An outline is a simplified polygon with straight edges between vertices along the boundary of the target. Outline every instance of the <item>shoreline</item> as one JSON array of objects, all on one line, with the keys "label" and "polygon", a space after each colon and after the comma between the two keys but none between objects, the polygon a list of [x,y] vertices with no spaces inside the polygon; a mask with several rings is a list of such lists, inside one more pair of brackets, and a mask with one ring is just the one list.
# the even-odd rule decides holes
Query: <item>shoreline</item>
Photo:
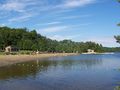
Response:
[{"label": "shoreline", "polygon": [[105,52],[103,53],[81,53],[84,55],[90,55],[90,54],[94,55],[105,54],[114,54],[114,52]]},{"label": "shoreline", "polygon": [[45,54],[31,55],[0,55],[0,67],[14,64],[19,63],[30,61],[36,60],[39,59],[47,58],[52,57],[59,57],[63,56],[61,57],[66,56],[70,56],[79,55],[76,53],[48,53],[50,54],[47,53]]}]

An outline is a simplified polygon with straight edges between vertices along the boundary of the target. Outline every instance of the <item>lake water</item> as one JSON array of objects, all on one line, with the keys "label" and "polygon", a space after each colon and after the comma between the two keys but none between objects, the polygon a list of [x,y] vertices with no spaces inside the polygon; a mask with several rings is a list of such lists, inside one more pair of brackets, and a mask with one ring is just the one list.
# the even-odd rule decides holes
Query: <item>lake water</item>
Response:
[{"label": "lake water", "polygon": [[111,54],[109,55],[82,55],[74,56],[58,57],[54,57],[42,60],[37,60],[11,65],[5,67],[1,67],[0,70],[0,90],[115,90],[113,89],[117,86],[120,86],[120,54]]}]

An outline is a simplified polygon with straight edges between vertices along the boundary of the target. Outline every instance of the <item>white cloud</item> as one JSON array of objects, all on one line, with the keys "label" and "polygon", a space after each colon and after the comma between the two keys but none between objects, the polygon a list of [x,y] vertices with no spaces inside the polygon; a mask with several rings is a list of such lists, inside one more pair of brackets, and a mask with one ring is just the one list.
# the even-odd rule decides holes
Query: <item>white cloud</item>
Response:
[{"label": "white cloud", "polygon": [[41,25],[39,26],[44,25],[57,25],[62,23],[63,22],[55,21],[53,22],[51,22],[38,24],[36,25],[38,26]]},{"label": "white cloud", "polygon": [[70,27],[66,26],[53,26],[51,27],[45,28],[41,30],[42,32],[49,33],[62,31],[66,30]]},{"label": "white cloud", "polygon": [[20,22],[28,20],[36,14],[34,14],[26,13],[18,17],[11,18],[7,21],[12,22]]},{"label": "white cloud", "polygon": [[70,16],[66,16],[58,18],[58,20],[62,20],[63,18],[63,20],[68,19],[73,19],[84,18],[91,17],[93,15],[89,15],[85,14],[86,15],[82,15],[76,16],[78,15],[74,16],[76,15],[72,16],[74,15]]},{"label": "white cloud", "polygon": [[94,3],[95,2],[97,1],[95,0],[65,0],[63,5],[61,7],[69,8],[80,7],[90,4]]},{"label": "white cloud", "polygon": [[4,10],[11,11],[23,12],[25,7],[25,5],[19,2],[8,2],[8,3],[1,5],[0,4],[1,8],[0,9]]},{"label": "white cloud", "polygon": [[[19,16],[18,19],[27,18],[32,16],[27,15],[29,16],[26,16],[21,14],[28,13],[32,14],[36,13],[40,15],[44,12],[50,11],[52,11],[47,14],[47,15],[52,12],[56,12],[56,11],[60,12],[57,14],[61,13],[65,13],[64,12],[72,10],[69,8],[71,7],[82,6],[90,4],[94,2],[95,1],[97,0],[59,0],[61,1],[55,0],[50,0],[52,1],[46,0],[4,0],[3,3],[0,3],[0,12],[4,14],[1,15],[0,13],[0,17],[3,16],[7,19],[10,17],[14,17],[12,15],[14,14],[15,16]],[[8,21],[18,21],[15,19],[10,18],[12,19]],[[71,17],[67,17],[70,18],[76,18],[73,16]],[[21,15],[23,16],[20,16]]]},{"label": "white cloud", "polygon": [[50,39],[55,40],[62,41],[60,40],[68,39],[72,39],[68,36],[65,37],[64,35],[64,37],[59,35],[55,35],[53,36],[48,36]]},{"label": "white cloud", "polygon": [[[21,12],[25,12],[27,10],[31,10],[44,11],[56,9],[56,10],[60,9],[59,10],[64,8],[68,8],[68,9],[72,7],[72,8],[80,6],[84,6],[95,2],[97,0],[60,0],[60,2],[57,1],[59,0],[54,0],[50,2],[48,1],[50,0],[5,0],[4,3],[0,4],[0,10],[12,11]],[[55,3],[58,2],[57,4]]]},{"label": "white cloud", "polygon": [[64,36],[60,35],[55,35],[51,36],[48,36],[50,39],[55,40],[61,41],[62,40],[68,39],[73,40],[75,38],[79,37],[81,35],[68,35]]},{"label": "white cloud", "polygon": [[[38,4],[37,2],[38,2],[38,0],[5,0],[4,3],[0,4],[0,10],[3,10],[3,11],[10,11],[11,12],[11,11],[16,11],[16,12],[25,12],[28,9],[30,8],[30,9],[33,8],[33,5],[37,5]],[[31,7],[29,7],[30,5]],[[37,1],[37,2],[36,1]],[[29,8],[28,7],[29,7]]]},{"label": "white cloud", "polygon": [[50,22],[45,24],[50,25],[60,24],[62,22]]},{"label": "white cloud", "polygon": [[[39,29],[38,32],[38,33],[47,34],[52,33],[65,32],[63,33],[68,32],[74,31],[73,30],[74,27],[74,30],[78,30],[78,27],[80,30],[80,27],[84,27],[89,25],[93,23],[83,23],[79,24],[65,25],[58,25],[56,21],[55,23],[53,22],[52,24],[52,22],[48,24],[44,24],[48,26],[47,27]],[[78,36],[77,34],[76,36]]]},{"label": "white cloud", "polygon": [[[52,33],[55,32],[56,33],[56,32],[64,32],[65,33],[65,31],[68,31],[69,32],[70,30],[73,30],[72,28],[76,29],[75,28],[81,27],[80,26],[85,26],[91,24],[91,23],[83,23],[83,24],[77,24],[77,25],[75,24],[75,25],[73,24],[73,25],[66,25],[66,26],[63,25],[63,26],[62,25],[56,25],[55,24],[47,27],[47,28],[43,28],[38,31],[42,33]],[[68,30],[69,30],[69,31]]]}]

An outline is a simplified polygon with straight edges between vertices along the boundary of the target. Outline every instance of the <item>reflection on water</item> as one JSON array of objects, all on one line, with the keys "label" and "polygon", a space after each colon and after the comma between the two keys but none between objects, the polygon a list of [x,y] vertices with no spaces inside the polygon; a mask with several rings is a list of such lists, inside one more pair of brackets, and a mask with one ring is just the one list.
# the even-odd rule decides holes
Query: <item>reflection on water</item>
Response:
[{"label": "reflection on water", "polygon": [[[50,58],[47,60],[38,60],[29,62],[21,63],[5,67],[0,68],[0,80],[3,80],[11,78],[25,78],[31,76],[35,77],[38,74],[36,73],[44,72],[52,68],[52,69],[55,68],[53,69],[57,68],[61,68],[65,70],[66,69],[72,69],[75,65],[75,67],[78,66],[82,69],[89,69],[93,67],[94,66],[100,64],[98,65],[102,64],[102,61],[99,57],[99,60],[88,60],[90,59],[84,60],[72,60],[68,59],[62,60],[63,58],[58,57],[56,58]],[[57,60],[57,58],[59,59],[61,60]]]},{"label": "reflection on water", "polygon": [[20,63],[0,68],[0,90],[16,90],[17,87],[18,89],[19,90],[68,90],[112,90],[115,86],[119,85],[118,83],[120,80],[120,72],[117,70],[120,66],[120,61],[119,59],[120,55],[118,54],[114,54],[116,55],[85,55],[75,56],[59,57],[55,57],[42,60],[36,60],[28,62]]}]

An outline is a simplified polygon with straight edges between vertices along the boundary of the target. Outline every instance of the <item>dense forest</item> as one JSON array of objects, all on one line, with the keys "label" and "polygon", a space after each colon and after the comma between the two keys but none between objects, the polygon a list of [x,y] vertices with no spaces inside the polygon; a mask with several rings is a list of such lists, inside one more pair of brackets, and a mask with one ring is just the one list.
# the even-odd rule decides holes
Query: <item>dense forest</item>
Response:
[{"label": "dense forest", "polygon": [[51,52],[77,52],[81,53],[82,52],[86,52],[88,48],[89,49],[92,49],[96,51],[97,52],[103,52],[104,50],[103,51],[103,46],[100,44],[98,44],[94,42],[76,42],[69,40],[58,41],[56,40],[52,40],[48,38],[46,38],[46,37],[39,34],[34,30],[31,31],[25,28],[14,28],[4,27],[0,27],[0,50],[5,50],[3,49],[7,46],[13,46],[17,47],[21,50],[29,50],[34,51],[38,50],[44,52],[44,51]]}]

